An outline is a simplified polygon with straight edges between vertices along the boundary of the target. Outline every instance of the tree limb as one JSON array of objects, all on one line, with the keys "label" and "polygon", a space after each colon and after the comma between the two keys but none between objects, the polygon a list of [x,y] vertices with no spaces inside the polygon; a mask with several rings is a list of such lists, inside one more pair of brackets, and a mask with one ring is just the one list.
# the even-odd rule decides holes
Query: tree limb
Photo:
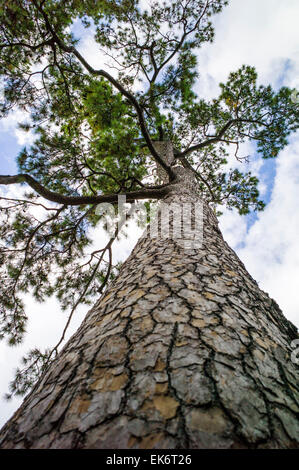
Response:
[{"label": "tree limb", "polygon": [[194,145],[188,148],[184,151],[179,153],[178,155],[177,153],[178,157],[185,156],[190,153],[217,142],[222,138],[225,133],[235,122],[240,120],[232,119],[226,123],[220,131],[218,135],[211,138],[207,140]]},{"label": "tree limb", "polygon": [[[122,193],[115,193],[106,195],[88,196],[69,196],[60,194],[47,189],[30,175],[26,174],[20,174],[16,175],[0,175],[0,185],[5,185],[26,183],[41,196],[46,199],[53,202],[65,205],[76,206],[76,205],[97,204],[106,202],[110,203],[114,203],[118,201],[118,196]],[[150,187],[139,190],[124,193],[126,196],[128,202],[140,199],[160,199],[167,194],[169,185],[162,185],[160,186]]]},{"label": "tree limb", "polygon": [[183,156],[185,156],[190,153],[210,145],[217,142],[221,140],[225,133],[232,125],[242,123],[244,122],[247,123],[259,124],[263,126],[267,126],[267,124],[261,121],[252,119],[246,119],[238,118],[236,119],[230,119],[223,127],[217,135],[212,137],[209,139],[194,145],[188,148],[184,151],[176,154],[178,157]]}]

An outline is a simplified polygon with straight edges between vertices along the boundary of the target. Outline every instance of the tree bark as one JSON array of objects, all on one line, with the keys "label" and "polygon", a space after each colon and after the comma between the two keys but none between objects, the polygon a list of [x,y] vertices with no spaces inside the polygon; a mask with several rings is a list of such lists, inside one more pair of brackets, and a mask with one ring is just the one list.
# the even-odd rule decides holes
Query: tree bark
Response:
[{"label": "tree bark", "polygon": [[[298,448],[299,438],[298,413],[299,389],[296,377],[297,367],[291,360],[291,341],[298,337],[296,328],[284,317],[277,304],[259,288],[235,253],[223,239],[213,210],[203,202],[203,243],[201,248],[183,247],[179,240],[143,235],[115,280],[87,315],[81,326],[68,342],[52,365],[0,433],[0,448],[188,448]],[[198,202],[189,170],[179,169],[180,176],[166,197],[164,202]]]}]

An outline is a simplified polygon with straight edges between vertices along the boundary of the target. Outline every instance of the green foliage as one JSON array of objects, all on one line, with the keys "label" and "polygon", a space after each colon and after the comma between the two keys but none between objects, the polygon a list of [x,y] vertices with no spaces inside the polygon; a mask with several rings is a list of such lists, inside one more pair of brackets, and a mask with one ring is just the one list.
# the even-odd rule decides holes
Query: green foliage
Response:
[{"label": "green foliage", "polygon": [[[228,168],[228,157],[231,148],[240,161],[239,146],[246,141],[252,141],[263,158],[274,158],[286,144],[289,134],[298,128],[299,106],[290,99],[292,91],[284,87],[275,92],[270,86],[258,86],[256,70],[248,65],[230,74],[226,82],[220,85],[220,96],[210,102],[196,95],[194,89],[198,76],[197,51],[204,43],[212,41],[214,36],[211,15],[221,12],[227,0],[186,0],[152,1],[149,7],[142,7],[136,0],[4,0],[0,6],[0,77],[4,87],[3,99],[0,105],[0,114],[5,117],[14,108],[22,109],[27,118],[20,126],[23,131],[34,132],[35,142],[21,151],[17,159],[20,172],[28,174],[49,191],[68,196],[95,196],[124,193],[139,190],[152,183],[153,160],[149,151],[149,140],[171,140],[174,146],[177,163],[192,166],[204,199],[248,215],[251,210],[262,210],[265,204],[259,198],[258,179],[249,172]],[[1,198],[0,253],[2,283],[0,290],[0,338],[7,337],[11,345],[21,342],[27,325],[22,298],[23,293],[31,292],[39,302],[55,294],[63,309],[71,309],[71,315],[80,302],[89,303],[94,296],[100,294],[119,268],[112,265],[111,241],[103,248],[93,247],[92,234],[103,218],[95,213],[95,204],[68,205],[47,203],[34,191],[25,195],[23,199]],[[18,371],[11,389],[11,393],[26,393],[50,359],[50,353],[34,350],[28,354],[25,371]],[[94,70],[79,53],[80,39],[73,34],[83,27],[94,33],[96,45],[111,63],[111,70]]]},{"label": "green foliage", "polygon": [[[225,123],[226,118],[238,120],[238,125],[233,128],[230,135],[231,139],[240,139],[240,134],[243,139],[247,138],[257,141],[257,151],[262,154],[263,158],[269,158],[276,157],[280,150],[284,148],[287,143],[287,136],[298,128],[298,123],[299,113],[298,106],[291,99],[291,90],[285,87],[281,88],[276,94],[270,86],[261,86],[257,87],[257,74],[254,67],[244,66],[239,70],[229,75],[227,83],[221,85],[222,92],[219,98],[222,108],[223,117],[218,124],[218,128]],[[223,105],[225,102],[226,108]]]},{"label": "green foliage", "polygon": [[36,348],[30,351],[22,358],[23,368],[21,369],[17,367],[14,380],[10,384],[9,388],[9,392],[4,396],[7,400],[11,399],[13,395],[22,396],[28,392],[34,386],[38,379],[50,364],[50,350],[46,349],[44,353]]}]

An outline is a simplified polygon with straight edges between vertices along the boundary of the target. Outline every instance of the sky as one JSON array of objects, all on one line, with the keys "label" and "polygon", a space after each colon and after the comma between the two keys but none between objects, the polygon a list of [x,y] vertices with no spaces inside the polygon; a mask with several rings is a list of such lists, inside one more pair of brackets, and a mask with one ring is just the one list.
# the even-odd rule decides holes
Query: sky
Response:
[{"label": "sky", "polygon": [[[220,219],[220,227],[226,240],[238,255],[261,288],[277,301],[286,317],[299,327],[298,299],[299,277],[299,209],[299,132],[289,139],[289,145],[274,159],[263,161],[255,155],[254,147],[247,144],[242,149],[245,155],[251,155],[251,163],[239,163],[231,159],[229,163],[246,171],[250,170],[260,178],[259,190],[267,205],[264,211],[244,217],[233,211],[225,210]],[[218,95],[218,83],[226,80],[229,73],[244,64],[256,66],[260,84],[271,84],[275,90],[284,85],[299,89],[299,47],[298,30],[299,0],[231,0],[230,5],[214,18],[216,36],[213,44],[204,45],[198,55],[200,77],[195,89],[202,97],[211,98]],[[26,308],[29,315],[28,333],[22,345],[13,348],[7,346],[5,342],[0,343],[0,427],[21,404],[22,399],[14,399],[7,403],[2,397],[8,390],[8,385],[13,377],[13,371],[19,364],[20,358],[32,347],[44,348],[53,346],[58,340],[66,320],[66,312],[61,312],[56,301],[52,299],[43,304],[37,304],[30,296],[26,296]],[[23,146],[30,143],[32,136],[21,131],[15,125],[24,118],[21,113],[14,113],[0,123],[0,174],[12,174],[16,173],[15,157]],[[133,226],[129,228],[129,237],[116,244],[115,260],[126,260],[142,231]],[[103,67],[102,59],[87,33],[80,44],[80,50],[93,66]],[[68,332],[68,337],[77,329],[87,311],[87,306],[79,308]],[[21,194],[19,186],[11,186],[8,191],[15,196]]]}]

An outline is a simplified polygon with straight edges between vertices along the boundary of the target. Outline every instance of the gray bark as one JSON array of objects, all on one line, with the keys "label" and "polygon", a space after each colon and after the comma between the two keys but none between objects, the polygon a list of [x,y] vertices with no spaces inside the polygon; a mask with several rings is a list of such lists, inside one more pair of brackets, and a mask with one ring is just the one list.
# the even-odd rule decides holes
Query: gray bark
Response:
[{"label": "gray bark", "polygon": [[[101,298],[88,313],[82,324],[60,353],[58,358],[0,433],[1,448],[246,448],[298,448],[299,438],[298,413],[299,389],[297,381],[297,368],[290,358],[292,350],[290,343],[297,335],[296,329],[283,315],[277,304],[259,288],[235,253],[223,239],[213,210],[204,202],[203,246],[198,249],[184,248],[178,240],[142,237],[128,259],[123,265],[119,275]],[[168,203],[173,202],[199,201],[194,191],[194,183],[187,170],[176,170],[181,176],[164,200]]]}]

